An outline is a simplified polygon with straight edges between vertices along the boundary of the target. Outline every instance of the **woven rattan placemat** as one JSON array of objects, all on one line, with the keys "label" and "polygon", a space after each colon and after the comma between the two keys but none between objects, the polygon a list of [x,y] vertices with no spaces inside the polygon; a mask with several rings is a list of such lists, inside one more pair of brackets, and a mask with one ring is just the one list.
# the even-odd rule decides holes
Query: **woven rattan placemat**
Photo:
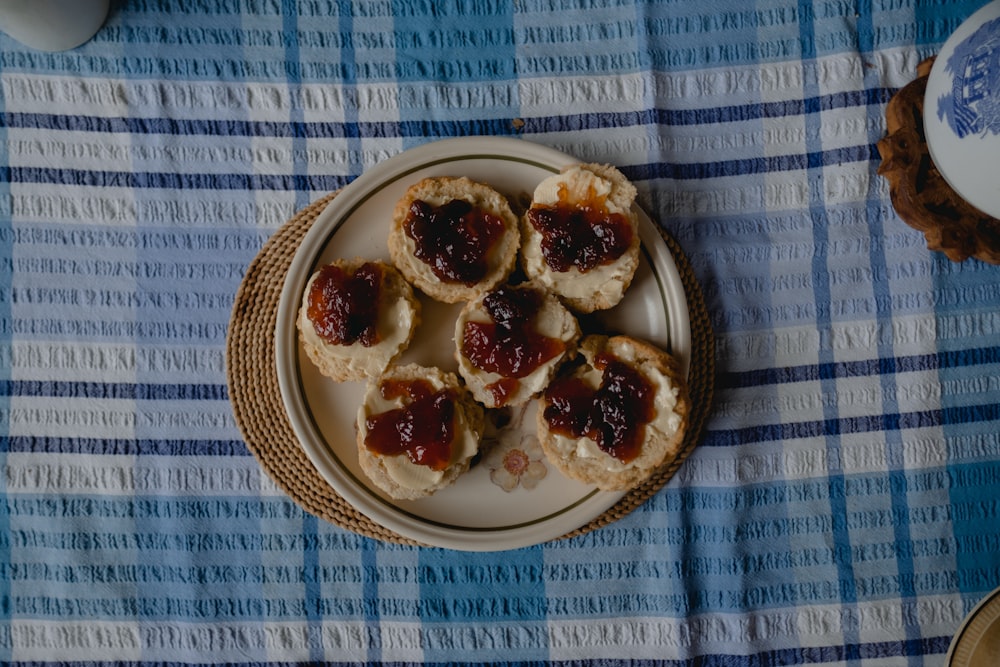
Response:
[{"label": "woven rattan placemat", "polygon": [[[314,468],[298,441],[286,414],[279,388],[275,360],[274,337],[278,306],[287,271],[306,232],[336,193],[332,193],[308,206],[289,220],[271,237],[251,263],[236,295],[228,331],[226,355],[228,391],[237,422],[249,449],[265,472],[281,490],[306,511],[327,521],[365,536],[385,541],[406,544],[417,543],[372,521],[339,496]],[[579,535],[609,524],[626,515],[654,494],[671,478],[699,441],[713,398],[715,363],[714,340],[702,293],[685,255],[672,236],[660,231],[679,271],[688,302],[692,339],[689,381],[692,404],[688,430],[680,456],[662,468],[641,486],[630,492],[605,513],[562,537]]]}]

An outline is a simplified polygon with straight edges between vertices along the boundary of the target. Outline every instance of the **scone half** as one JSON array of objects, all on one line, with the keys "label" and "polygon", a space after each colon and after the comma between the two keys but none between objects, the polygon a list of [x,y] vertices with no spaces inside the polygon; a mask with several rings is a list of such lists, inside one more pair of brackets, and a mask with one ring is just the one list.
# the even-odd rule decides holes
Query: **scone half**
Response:
[{"label": "scone half", "polygon": [[538,436],[548,459],[566,476],[608,491],[629,490],[640,485],[665,463],[674,459],[680,452],[690,409],[687,386],[673,357],[651,344],[631,337],[590,335],[581,342],[580,351],[583,362],[554,379],[541,397],[537,418]]},{"label": "scone half", "polygon": [[520,241],[519,223],[506,198],[492,187],[465,177],[428,177],[410,186],[395,206],[388,241],[392,261],[411,283],[433,299],[448,303],[468,301],[504,282],[515,268]]},{"label": "scone half", "polygon": [[305,287],[296,323],[300,341],[307,355],[323,375],[337,381],[362,380],[380,375],[408,346],[420,320],[421,306],[410,285],[396,268],[387,263],[356,258],[349,260],[338,260],[319,269],[311,275]]},{"label": "scone half", "polygon": [[434,367],[408,364],[392,367],[380,377],[369,382],[357,416],[357,447],[360,466],[371,481],[391,497],[400,500],[415,500],[429,496],[455,482],[469,467],[478,450],[485,423],[484,409],[473,400],[455,375]]},{"label": "scone half", "polygon": [[574,355],[581,332],[577,319],[556,296],[536,283],[530,281],[516,285],[504,285],[466,304],[458,315],[455,326],[456,356],[459,371],[476,400],[489,408],[522,405],[537,395],[546,387],[561,363]]},{"label": "scone half", "polygon": [[637,214],[632,208],[637,190],[620,171],[611,165],[580,164],[571,166],[539,183],[534,192],[531,205],[521,220],[522,240],[521,263],[525,273],[559,295],[573,311],[585,313],[611,308],[620,302],[632,281],[639,262],[640,243]]}]

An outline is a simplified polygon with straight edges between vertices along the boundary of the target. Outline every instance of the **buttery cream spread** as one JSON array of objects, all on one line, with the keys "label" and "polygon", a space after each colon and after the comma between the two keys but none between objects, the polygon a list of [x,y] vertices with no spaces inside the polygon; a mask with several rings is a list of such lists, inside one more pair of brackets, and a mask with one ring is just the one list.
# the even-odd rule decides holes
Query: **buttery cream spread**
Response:
[{"label": "buttery cream spread", "polygon": [[[432,488],[441,482],[445,472],[434,470],[427,466],[414,464],[405,453],[399,455],[381,457],[382,464],[390,478],[399,486],[414,490],[424,490]],[[463,410],[459,408],[455,412],[455,440],[452,444],[452,456],[450,467],[474,456],[478,450],[479,441],[475,433],[469,427]],[[370,382],[359,413],[358,423],[362,439],[367,435],[365,425],[367,417],[380,414],[404,406],[404,400],[400,398],[388,400],[383,397],[377,382]],[[446,386],[440,377],[432,373],[424,377],[435,392]]]},{"label": "buttery cream spread", "polygon": [[[609,346],[608,351],[620,360],[636,365],[641,371],[644,377],[655,386],[654,406],[657,412],[652,420],[644,427],[659,432],[661,438],[672,438],[681,426],[681,416],[673,409],[677,406],[678,389],[672,385],[671,381],[658,370],[637,361],[635,349],[629,343],[617,343]],[[638,466],[641,456],[628,463],[624,463],[600,449],[596,442],[584,436],[578,440],[555,434],[555,446],[562,456],[600,460],[607,471],[616,473]],[[602,379],[601,372],[588,365],[578,376],[593,388],[599,387]],[[651,437],[648,433],[646,439]]]},{"label": "buttery cream spread", "polygon": [[[625,284],[622,277],[628,272],[617,263],[597,266],[585,273],[573,266],[564,272],[551,271],[545,262],[541,249],[542,234],[532,233],[527,238],[522,249],[526,272],[535,277],[547,287],[567,297],[575,299],[588,299],[597,294],[604,294],[610,302],[617,302],[623,295]],[[594,197],[607,197],[613,188],[612,182],[586,169],[577,166],[545,179],[535,188],[532,205],[551,206],[560,203],[560,186],[565,187],[569,201],[585,201]],[[611,199],[606,199],[607,212],[630,215],[629,211],[616,205]]]}]

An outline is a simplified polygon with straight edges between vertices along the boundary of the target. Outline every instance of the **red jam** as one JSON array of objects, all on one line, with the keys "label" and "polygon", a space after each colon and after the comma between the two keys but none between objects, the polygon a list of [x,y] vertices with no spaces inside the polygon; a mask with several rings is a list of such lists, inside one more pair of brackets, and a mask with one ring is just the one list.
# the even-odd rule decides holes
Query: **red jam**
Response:
[{"label": "red jam", "polygon": [[327,265],[320,270],[309,291],[307,303],[307,315],[319,337],[328,343],[340,345],[350,345],[358,341],[367,348],[379,342],[377,327],[382,269],[375,263],[365,263],[352,274],[336,265]]},{"label": "red jam", "polygon": [[492,383],[488,384],[485,388],[490,394],[493,400],[493,406],[500,407],[506,405],[512,395],[516,392],[520,385],[519,381],[514,378],[502,378]]},{"label": "red jam", "polygon": [[415,242],[415,256],[428,265],[434,274],[442,281],[472,285],[482,280],[489,273],[488,254],[504,231],[503,220],[465,201],[453,200],[440,206],[434,207],[418,199],[411,204],[404,226],[406,234]]},{"label": "red jam", "polygon": [[[508,379],[526,377],[546,362],[563,352],[565,348],[563,341],[540,334],[535,326],[535,320],[543,302],[543,295],[534,288],[503,286],[484,296],[483,305],[493,322],[467,322],[463,330],[462,353],[473,366],[481,370],[498,374]],[[509,397],[517,389],[517,383],[501,380],[488,387],[496,400],[495,405],[504,405]]]},{"label": "red jam", "polygon": [[634,232],[628,219],[622,214],[608,212],[605,197],[596,195],[592,190],[586,200],[581,202],[570,202],[566,184],[559,184],[558,204],[547,206],[534,206],[527,211],[528,220],[542,236],[541,249],[544,260],[551,270],[564,273],[574,266],[583,273],[598,266],[612,263],[624,254],[632,242]]},{"label": "red jam", "polygon": [[569,438],[589,437],[603,451],[626,464],[631,461],[641,452],[645,426],[655,415],[654,400],[655,390],[652,384],[632,366],[608,354],[601,354],[594,360],[595,367],[603,371],[602,384],[595,390],[580,379],[572,376],[565,376],[554,381],[545,392],[547,406],[543,414],[551,431]]},{"label": "red jam", "polygon": [[446,388],[435,392],[432,386],[424,380],[382,382],[379,388],[384,399],[391,400],[398,398],[408,399],[405,406],[366,418],[365,446],[371,451],[382,456],[407,455],[414,464],[426,466],[437,471],[447,469],[451,460],[451,445],[454,438],[454,394]]}]

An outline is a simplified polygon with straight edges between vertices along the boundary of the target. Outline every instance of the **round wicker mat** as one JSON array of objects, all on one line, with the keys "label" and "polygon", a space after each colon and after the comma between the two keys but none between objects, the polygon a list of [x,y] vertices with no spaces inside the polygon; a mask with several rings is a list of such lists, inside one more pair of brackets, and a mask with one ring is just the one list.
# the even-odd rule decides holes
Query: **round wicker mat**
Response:
[{"label": "round wicker mat", "polygon": [[[305,511],[336,525],[374,539],[403,544],[419,544],[372,521],[339,496],[314,468],[298,441],[286,414],[279,388],[275,361],[274,338],[278,306],[287,271],[302,239],[317,217],[337,193],[331,193],[302,210],[287,222],[271,237],[251,263],[236,295],[227,337],[226,362],[229,395],[238,425],[249,449],[263,469],[276,485]],[[562,537],[580,535],[613,522],[629,513],[658,491],[671,478],[699,441],[713,399],[715,362],[715,344],[703,296],[686,257],[674,239],[660,231],[679,271],[688,302],[692,339],[689,381],[692,404],[688,429],[681,454],[662,468],[641,486],[628,493],[614,506],[587,524]]]}]

